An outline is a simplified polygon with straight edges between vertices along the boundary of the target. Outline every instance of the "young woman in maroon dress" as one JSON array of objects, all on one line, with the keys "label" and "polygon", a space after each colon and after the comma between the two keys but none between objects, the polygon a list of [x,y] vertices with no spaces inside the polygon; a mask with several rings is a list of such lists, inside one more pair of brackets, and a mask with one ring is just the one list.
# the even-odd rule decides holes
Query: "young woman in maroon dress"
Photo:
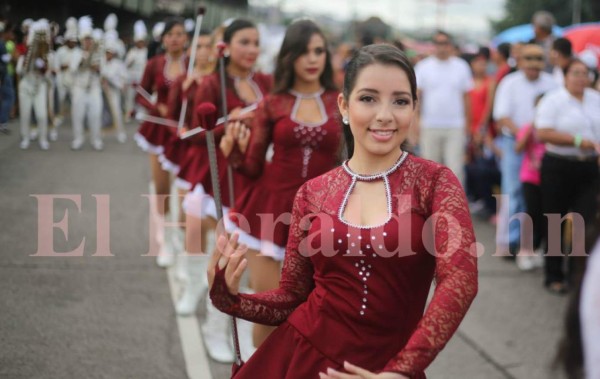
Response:
[{"label": "young woman in maroon dress", "polygon": [[[167,102],[168,108],[167,118],[179,122],[183,99],[187,97],[187,107],[182,131],[192,127],[194,108],[194,95],[203,78],[213,72],[215,58],[213,54],[211,34],[206,31],[201,31],[196,44],[196,52],[195,63],[192,74],[188,77],[187,73],[180,76],[170,88]],[[175,184],[177,188],[180,202],[179,213],[179,222],[185,223],[186,219],[181,202],[191,188],[190,179],[179,175],[180,167],[191,153],[203,156],[207,155],[206,148],[181,138],[173,132],[164,147],[164,151],[159,157],[163,170],[168,171],[176,175]],[[182,250],[177,252],[177,277],[183,281],[187,281],[189,277],[187,265],[187,256]],[[183,234],[184,229],[176,229],[177,233]],[[177,248],[184,249],[184,245],[178,244]],[[178,241],[184,239],[180,237]]]},{"label": "young woman in maroon dress", "polygon": [[[289,218],[296,192],[307,181],[328,171],[337,165],[342,132],[338,117],[337,97],[338,93],[333,82],[333,73],[327,44],[324,35],[313,21],[302,20],[289,25],[277,60],[274,91],[261,102],[253,120],[251,131],[240,122],[231,125],[221,143],[221,149],[235,170],[253,179],[258,178],[254,184],[246,188],[237,199],[230,216],[240,236],[240,241],[249,247],[250,280],[252,289],[258,292],[274,289],[278,286],[280,274],[280,263],[283,259],[289,230]],[[256,323],[254,330],[254,345],[259,346],[274,328]],[[274,153],[271,162],[265,163],[267,149],[272,142]],[[245,155],[238,153],[245,149],[249,138],[249,144]],[[233,150],[236,140],[240,149]]]},{"label": "young woman in maroon dress", "polygon": [[[211,298],[217,309],[254,322],[279,326],[237,373],[236,378],[378,378],[382,379],[425,378],[424,371],[455,332],[477,292],[477,263],[474,234],[466,200],[461,184],[447,167],[407,154],[400,146],[405,139],[414,116],[417,98],[415,74],[406,56],[396,48],[386,45],[372,45],[360,49],[348,65],[343,94],[338,98],[350,158],[339,167],[304,184],[296,195],[280,285],[278,289],[252,295],[239,293],[239,280],[247,265],[246,245],[237,246],[238,235],[220,236],[208,270]],[[426,302],[433,277],[437,284],[431,302],[425,311]]]},{"label": "young woman in maroon dress", "polygon": [[[154,57],[147,62],[140,85],[142,93],[137,94],[136,101],[148,110],[150,115],[165,118],[168,112],[167,100],[170,87],[181,74],[185,73],[186,65],[185,45],[187,38],[182,19],[173,19],[168,21],[162,34],[162,42],[165,48],[165,53]],[[173,263],[173,253],[171,249],[171,228],[164,229],[165,219],[170,211],[168,201],[162,201],[163,197],[170,194],[170,181],[169,172],[163,170],[159,161],[159,155],[163,153],[165,144],[172,138],[173,131],[168,127],[147,122],[143,122],[134,137],[139,146],[145,151],[149,153],[153,182],[158,201],[150,206],[157,232],[156,239],[160,246],[160,250],[157,257],[157,263],[163,268]],[[155,93],[157,99],[155,104],[148,96]]]},{"label": "young woman in maroon dress", "polygon": [[[225,61],[227,113],[235,115],[243,108],[261,101],[271,88],[272,80],[270,76],[253,70],[259,53],[259,36],[257,28],[251,21],[236,19],[224,29],[223,40],[226,45],[226,57]],[[186,239],[188,246],[202,246],[201,236],[207,234],[207,230],[215,227],[217,219],[215,202],[212,197],[212,187],[207,155],[193,154],[182,165],[180,175],[188,175],[191,171],[193,191],[187,195],[184,201],[184,208],[187,216]],[[213,359],[223,362],[232,362],[234,357],[229,340],[229,322],[227,317],[208,304],[206,322],[202,328],[208,352]],[[195,95],[195,104],[206,102],[214,103],[217,108],[219,117],[223,116],[221,94],[220,77],[218,71],[204,78]],[[198,280],[186,286],[186,293],[177,307],[178,314],[193,314],[202,294],[207,288],[206,281]],[[219,178],[222,201],[226,211],[231,205],[227,175],[227,160],[217,149],[217,157],[219,164]],[[188,258],[188,266],[192,265],[190,271],[205,271],[208,259],[206,254]],[[250,182],[246,176],[234,173],[234,192],[239,196]],[[223,135],[225,127],[221,125],[214,130],[215,138],[218,144]],[[245,121],[250,122],[253,113],[243,115]],[[205,144],[206,140],[201,137],[193,141],[200,144]],[[203,252],[190,249],[189,254],[197,254]],[[196,120],[193,125],[200,125]]]}]

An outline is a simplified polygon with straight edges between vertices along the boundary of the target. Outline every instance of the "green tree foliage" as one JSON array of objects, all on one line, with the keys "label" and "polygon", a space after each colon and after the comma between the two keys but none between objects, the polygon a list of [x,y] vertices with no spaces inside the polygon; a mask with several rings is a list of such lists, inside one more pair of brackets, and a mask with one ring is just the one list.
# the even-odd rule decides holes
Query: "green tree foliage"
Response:
[{"label": "green tree foliage", "polygon": [[[495,32],[500,32],[513,26],[529,23],[533,14],[539,10],[545,10],[550,12],[555,16],[558,25],[563,26],[571,25],[574,0],[506,0],[505,7],[505,16],[502,20],[490,21]],[[581,0],[581,22],[587,22],[600,21],[600,0]]]}]

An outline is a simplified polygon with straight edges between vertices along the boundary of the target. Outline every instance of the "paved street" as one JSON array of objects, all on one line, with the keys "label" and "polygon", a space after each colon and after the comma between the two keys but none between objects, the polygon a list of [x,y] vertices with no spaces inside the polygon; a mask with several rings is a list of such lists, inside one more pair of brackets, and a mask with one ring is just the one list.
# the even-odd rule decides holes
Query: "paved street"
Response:
[{"label": "paved street", "polygon": [[[0,378],[18,379],[23,378],[186,378],[189,371],[194,378],[227,378],[230,366],[208,363],[196,326],[202,322],[202,311],[195,318],[177,319],[173,307],[173,299],[178,293],[177,284],[170,280],[166,271],[156,267],[154,258],[143,256],[149,251],[147,194],[150,177],[146,155],[140,151],[131,138],[136,128],[132,123],[127,128],[129,139],[126,144],[118,144],[114,136],[105,136],[105,151],[96,153],[87,143],[81,151],[70,151],[71,132],[68,125],[60,130],[59,142],[51,143],[51,151],[41,151],[35,142],[27,152],[19,149],[18,124],[11,122],[12,135],[0,137]],[[566,299],[548,294],[541,287],[541,272],[521,273],[514,264],[494,256],[494,228],[478,219],[476,223],[478,239],[487,248],[480,262],[480,287],[479,294],[459,331],[427,372],[432,379],[458,378],[477,379],[535,379],[562,378],[549,370],[562,328]],[[71,251],[84,244],[83,257],[33,256],[38,252],[51,252],[52,246],[38,246],[38,219],[54,223],[53,248],[58,253]],[[109,235],[105,232],[97,233],[97,215],[107,210],[111,213]],[[48,194],[72,197],[54,200],[53,214],[37,210]],[[107,254],[107,248],[96,250],[107,242],[113,256],[92,256]],[[72,201],[80,198],[80,208]],[[68,236],[59,229],[68,229]]]}]

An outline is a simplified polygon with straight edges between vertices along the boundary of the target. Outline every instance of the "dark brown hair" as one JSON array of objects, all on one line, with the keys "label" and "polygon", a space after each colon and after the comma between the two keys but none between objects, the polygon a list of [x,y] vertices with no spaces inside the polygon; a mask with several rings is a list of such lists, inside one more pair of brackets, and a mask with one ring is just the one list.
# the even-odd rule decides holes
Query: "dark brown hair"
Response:
[{"label": "dark brown hair", "polygon": [[[391,45],[383,44],[369,45],[356,51],[347,66],[344,81],[343,96],[347,103],[349,100],[350,94],[354,88],[359,73],[366,67],[372,64],[379,63],[379,64],[396,66],[405,72],[408,78],[411,88],[411,94],[413,101],[413,106],[416,106],[417,98],[417,88],[416,77],[414,69],[404,52]],[[346,147],[347,158],[351,158],[354,150],[354,142],[352,133],[349,125],[343,125],[343,130]]]},{"label": "dark brown hair", "polygon": [[333,71],[331,63],[331,56],[325,36],[317,25],[313,21],[305,19],[293,22],[287,29],[276,63],[276,68],[274,74],[274,93],[282,93],[288,91],[293,85],[295,77],[294,64],[297,58],[301,56],[307,52],[307,47],[313,35],[317,34],[323,38],[326,57],[324,70],[320,77],[320,82],[323,87],[328,90],[336,90],[333,78]]}]

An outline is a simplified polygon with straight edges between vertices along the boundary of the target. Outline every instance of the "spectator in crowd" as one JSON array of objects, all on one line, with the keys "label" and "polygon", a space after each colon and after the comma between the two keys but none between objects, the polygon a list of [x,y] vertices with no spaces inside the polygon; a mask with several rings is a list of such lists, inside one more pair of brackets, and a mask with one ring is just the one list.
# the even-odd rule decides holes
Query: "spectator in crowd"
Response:
[{"label": "spectator in crowd", "polygon": [[536,11],[533,16],[531,23],[533,24],[535,37],[528,42],[539,45],[543,48],[545,66],[544,67],[545,72],[551,73],[553,69],[550,59],[550,54],[555,38],[552,33],[552,30],[556,22],[554,17],[549,11]]},{"label": "spectator in crowd", "polygon": [[500,175],[497,167],[495,155],[489,145],[491,138],[490,132],[491,110],[490,87],[493,82],[493,78],[487,74],[487,67],[490,57],[489,49],[481,48],[477,54],[466,57],[470,65],[473,76],[474,87],[469,93],[471,105],[471,124],[469,130],[469,141],[467,151],[466,177],[465,188],[469,199],[472,203],[471,212],[476,213],[481,213],[488,217],[495,214],[496,206],[492,191],[495,184],[500,182]]},{"label": "spectator in crowd", "polygon": [[503,197],[500,208],[499,217],[499,227],[507,227],[506,232],[497,232],[497,246],[504,250],[508,249],[515,254],[520,244],[520,225],[516,222],[509,222],[518,214],[525,211],[525,207],[519,173],[522,163],[522,154],[515,151],[515,137],[522,126],[533,122],[535,114],[535,98],[541,94],[555,88],[556,84],[551,75],[542,71],[544,66],[544,59],[543,50],[540,46],[529,44],[522,47],[518,64],[519,70],[506,76],[499,84],[496,94],[493,113],[498,131],[502,134],[501,141],[502,156],[500,169],[502,177],[501,190]]},{"label": "spectator in crowd", "polygon": [[473,86],[472,74],[468,65],[465,61],[453,55],[453,42],[451,36],[443,31],[437,31],[432,38],[435,45],[435,54],[419,62],[415,68],[420,102],[419,109],[419,121],[416,122],[420,143],[421,154],[425,158],[444,164],[450,168],[463,184],[464,178],[464,148],[471,115],[469,93]]},{"label": "spectator in crowd", "polygon": [[551,51],[550,56],[550,60],[553,65],[553,69],[552,74],[557,83],[561,86],[564,85],[564,70],[569,63],[572,57],[572,46],[571,42],[567,39],[562,37],[557,39],[553,42]]},{"label": "spectator in crowd", "polygon": [[[542,209],[545,215],[559,215],[562,220],[570,211],[573,223],[572,244],[571,252],[580,255],[582,246],[584,226],[591,224],[595,215],[595,204],[600,182],[600,175],[598,163],[598,152],[600,148],[600,94],[589,87],[589,70],[583,62],[575,59],[571,61],[565,70],[565,85],[544,96],[538,107],[535,123],[540,140],[546,143],[546,149],[541,168]],[[563,267],[566,256],[561,239],[561,231],[549,222],[545,230],[548,234],[548,245],[545,258],[545,285],[549,291],[559,294],[566,292],[570,277]]]}]

